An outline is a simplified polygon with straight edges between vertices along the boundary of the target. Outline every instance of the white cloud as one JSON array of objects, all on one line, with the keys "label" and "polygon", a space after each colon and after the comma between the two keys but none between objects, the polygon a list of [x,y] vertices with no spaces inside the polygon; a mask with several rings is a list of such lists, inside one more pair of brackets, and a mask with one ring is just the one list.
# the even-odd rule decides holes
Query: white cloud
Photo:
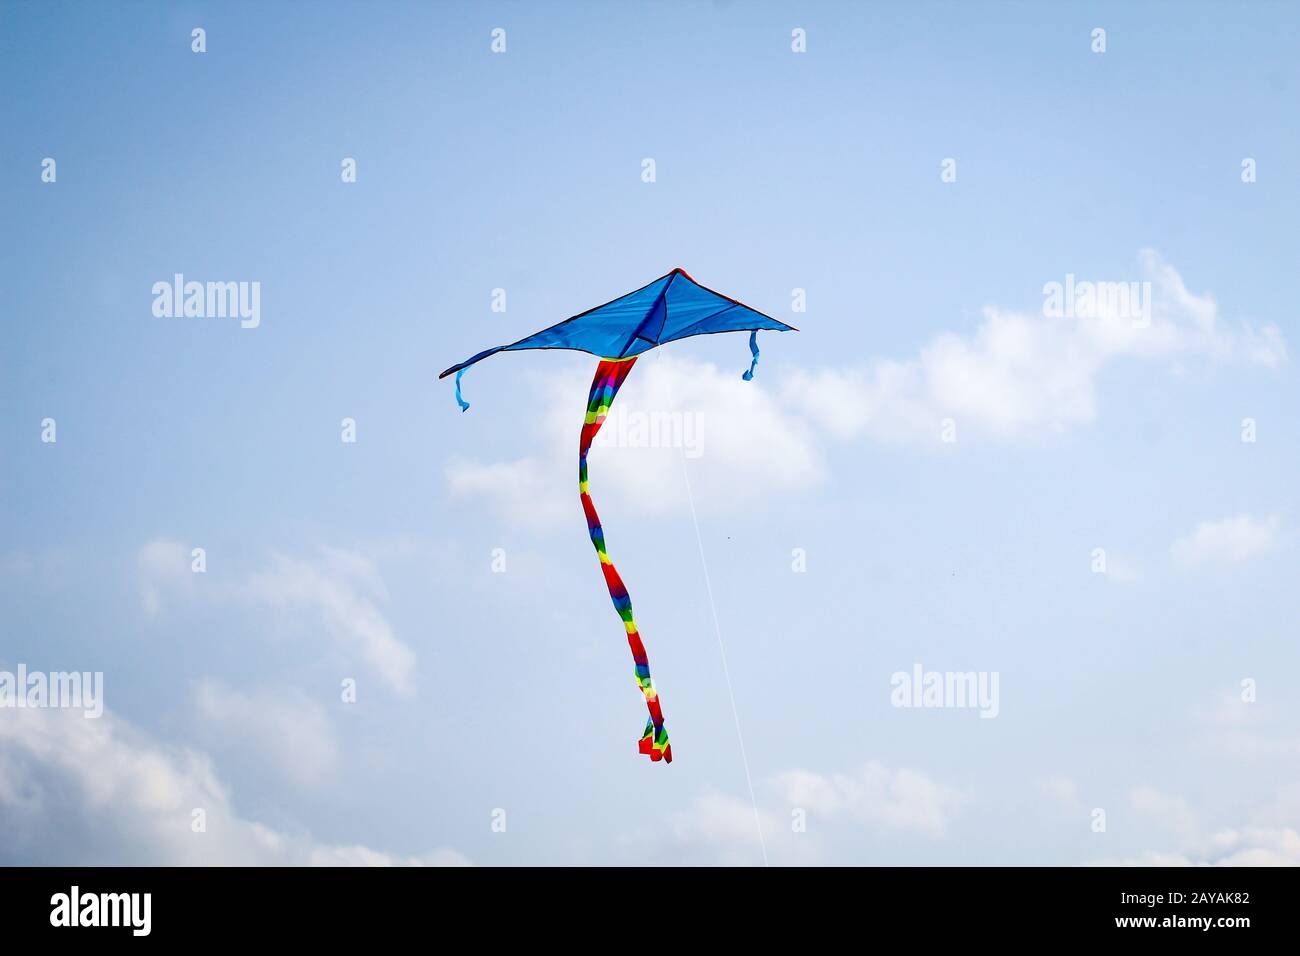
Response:
[{"label": "white cloud", "polygon": [[243,692],[212,677],[197,682],[193,699],[195,711],[203,723],[203,730],[221,744],[258,757],[265,771],[285,777],[300,787],[325,779],[336,768],[338,755],[332,728],[322,706],[295,688],[283,687]]},{"label": "white cloud", "polygon": [[325,631],[343,650],[358,654],[394,692],[404,695],[410,693],[415,665],[415,654],[397,638],[390,623],[377,605],[387,599],[387,593],[374,566],[364,556],[340,549],[324,548],[320,558],[311,561],[275,554],[270,567],[252,576],[241,586],[240,591],[247,599],[274,607],[315,615]]},{"label": "white cloud", "polygon": [[1175,541],[1170,549],[1175,561],[1190,567],[1209,563],[1237,564],[1273,549],[1279,542],[1280,520],[1278,514],[1261,519],[1246,513],[1214,521],[1201,522],[1191,534]]},{"label": "white cloud", "polygon": [[1156,832],[1164,831],[1174,846],[1168,850],[1148,850],[1129,857],[1091,861],[1093,865],[1149,866],[1300,866],[1300,834],[1291,825],[1214,827],[1207,826],[1201,814],[1192,809],[1184,799],[1145,785],[1130,790],[1129,803],[1134,816],[1148,822]]},{"label": "white cloud", "polygon": [[[822,455],[801,418],[786,411],[758,379],[745,383],[736,370],[667,354],[640,365],[622,390],[607,425],[614,446],[594,449],[589,460],[594,484],[617,491],[617,497],[641,503],[646,510],[671,510],[687,503],[683,461],[689,469],[693,495],[709,504],[710,510],[742,508],[766,495],[814,485],[824,478]],[[661,447],[625,447],[639,444],[642,434]]]},{"label": "white cloud", "polygon": [[1098,866],[1169,867],[1212,866],[1238,867],[1245,866],[1300,866],[1300,833],[1290,828],[1277,829],[1254,827],[1221,830],[1197,847],[1186,851],[1146,851],[1130,857],[1097,859],[1088,865]]},{"label": "white cloud", "polygon": [[1129,795],[1129,803],[1137,813],[1148,818],[1162,829],[1169,832],[1183,843],[1195,841],[1201,830],[1201,824],[1198,816],[1182,798],[1167,794],[1147,784],[1132,789]]},{"label": "white cloud", "polygon": [[863,368],[827,368],[791,377],[785,399],[842,440],[864,435],[887,441],[938,442],[942,420],[952,417],[960,435],[1005,440],[1039,436],[1094,421],[1097,409],[1097,377],[1102,368],[1118,359],[1161,360],[1191,356],[1275,367],[1286,361],[1286,350],[1278,328],[1224,327],[1213,298],[1189,293],[1180,275],[1154,252],[1147,249],[1139,256],[1143,274],[1152,285],[1149,322],[1144,327],[1113,309],[1101,308],[1087,317],[1049,318],[1042,313],[985,307],[982,322],[971,335],[945,333],[935,336],[911,359],[878,359]]},{"label": "white cloud", "polygon": [[411,692],[415,667],[415,653],[399,640],[380,606],[389,599],[382,580],[372,562],[360,553],[336,548],[322,548],[318,556],[308,559],[273,553],[268,566],[234,583],[210,571],[201,589],[190,567],[189,548],[177,542],[161,538],[148,542],[138,554],[145,610],[153,616],[161,612],[165,594],[192,601],[201,596],[210,600],[274,608],[291,612],[311,625],[313,640],[323,631],[341,651],[359,656],[393,691],[403,696]]},{"label": "white cloud", "polygon": [[832,818],[845,818],[880,830],[918,832],[932,838],[942,837],[954,813],[965,800],[960,792],[939,784],[923,773],[908,769],[891,769],[873,760],[854,772],[825,775],[803,770],[786,771],[776,778],[776,788],[786,803]]},{"label": "white cloud", "polygon": [[[1103,299],[1096,310],[1078,318],[1048,318],[1041,309],[1025,311],[988,306],[974,332],[936,334],[911,358],[879,357],[860,367],[834,366],[791,374],[775,394],[758,380],[745,384],[737,374],[674,352],[656,351],[642,358],[620,393],[603,432],[620,431],[619,420],[659,418],[673,422],[678,437],[696,427],[698,442],[686,449],[694,492],[713,511],[744,507],[768,495],[812,486],[824,479],[824,437],[938,444],[945,418],[954,419],[959,439],[1030,440],[1092,422],[1097,414],[1099,372],[1119,360],[1178,363],[1189,357],[1277,368],[1288,359],[1279,329],[1222,322],[1214,298],[1189,292],[1180,274],[1149,249],[1139,254],[1141,273],[1152,286],[1145,324]],[[569,371],[546,378],[532,423],[543,434],[542,446],[523,458],[501,462],[454,461],[446,470],[447,487],[454,498],[483,498],[511,523],[535,529],[570,519],[578,431],[584,395]],[[597,446],[591,460],[594,499],[650,512],[680,509],[685,502],[682,441],[656,442],[651,427],[651,447]],[[629,438],[637,434],[636,421],[621,431]],[[1120,569],[1114,581],[1133,580]]]},{"label": "white cloud", "polygon": [[1300,833],[1291,828],[1244,827],[1237,829],[1228,829],[1217,832],[1209,838],[1203,860],[1214,865],[1233,866],[1300,866]]},{"label": "white cloud", "polygon": [[1134,559],[1126,555],[1112,552],[1107,555],[1106,571],[1104,577],[1108,582],[1121,585],[1129,585],[1139,583],[1142,579],[1142,573],[1140,567]]},{"label": "white cloud", "polygon": [[146,543],[137,554],[137,566],[140,572],[142,592],[142,602],[146,612],[152,617],[161,613],[163,596],[167,593],[178,593],[188,597],[194,593],[194,576],[191,564],[191,549],[176,541],[159,538]]},{"label": "white cloud", "polygon": [[[707,786],[684,808],[666,813],[660,823],[635,827],[616,836],[614,841],[615,859],[637,865],[710,866],[762,866],[764,859],[757,826],[761,823],[771,863],[785,863],[786,853],[772,844],[784,842],[775,816],[760,807],[757,823],[754,809],[749,801]],[[815,856],[815,848],[809,844],[808,848]]]},{"label": "white cloud", "polygon": [[373,850],[363,846],[344,846],[318,847],[312,849],[306,861],[308,865],[317,867],[342,866],[387,867],[400,866],[423,867],[456,867],[471,866],[470,861],[457,851],[446,848],[415,856],[399,857]]},{"label": "white cloud", "polygon": [[765,859],[772,865],[812,865],[823,862],[824,842],[814,833],[793,830],[789,809],[774,809],[768,800],[756,810],[750,800],[706,787],[683,809],[668,814],[663,826],[624,834],[616,841],[623,854],[639,865],[650,863],[680,866],[762,866]]},{"label": "white cloud", "polygon": [[[206,754],[159,744],[110,711],[90,722],[71,710],[14,709],[0,721],[0,833],[0,864],[91,865],[348,865],[459,864],[467,861],[448,848],[417,857],[399,857],[362,847],[321,845],[306,835],[289,835],[243,817],[233,808],[229,792],[215,774]],[[206,832],[193,832],[193,810],[202,809],[206,815]]]},{"label": "white cloud", "polygon": [[1081,813],[1084,806],[1079,795],[1077,783],[1070,777],[1059,774],[1036,779],[1033,783],[1036,790],[1052,808],[1068,815]]},{"label": "white cloud", "polygon": [[[830,862],[862,863],[862,840],[916,836],[931,839],[941,838],[966,796],[938,783],[919,771],[889,768],[873,761],[855,772],[824,775],[804,770],[790,770],[756,782],[758,811],[748,799],[707,787],[684,809],[670,814],[665,829],[633,831],[619,839],[624,852],[637,858],[675,865],[762,865],[765,851],[771,865],[811,865]],[[803,825],[795,828],[796,817]]]},{"label": "white cloud", "polygon": [[[1243,700],[1243,689],[1239,686],[1221,694],[1213,707],[1195,714],[1198,726],[1195,739],[1236,761],[1257,761],[1275,765],[1280,762],[1289,764],[1300,756],[1300,735],[1296,730],[1296,720],[1289,699],[1268,693],[1264,699]],[[1300,800],[1296,801],[1296,819],[1300,819]]]},{"label": "white cloud", "polygon": [[[549,527],[572,515],[577,496],[576,483],[576,437],[573,443],[575,459],[568,468],[563,468],[553,458],[544,464],[531,457],[508,462],[481,463],[463,459],[453,459],[444,470],[447,484],[452,496],[471,499],[480,497],[492,502],[510,522],[526,528],[537,529]],[[561,474],[572,479],[571,488],[561,488],[558,479]],[[570,506],[566,514],[560,503]]]},{"label": "white cloud", "polygon": [[[782,827],[771,812],[760,809],[757,819],[751,802],[711,789],[700,794],[686,811],[675,813],[669,819],[669,846],[660,848],[667,858],[667,862],[678,863],[698,862],[708,865],[759,865],[763,858],[763,848],[759,840],[759,824],[767,841],[779,840],[788,826]],[[643,836],[638,843],[652,837]]]},{"label": "white cloud", "polygon": [[[787,411],[759,381],[744,382],[734,368],[726,370],[682,356],[656,353],[641,360],[624,384],[589,458],[592,495],[599,509],[606,504],[659,514],[685,506],[687,498],[684,464],[689,467],[692,493],[713,511],[745,507],[771,493],[812,486],[824,478],[822,455],[802,418]],[[487,499],[506,520],[518,526],[538,528],[577,520],[577,447],[586,393],[574,390],[571,373],[558,373],[544,380],[540,417],[543,444],[539,454],[508,462],[484,463],[457,459],[446,470],[447,487],[454,497]]]}]

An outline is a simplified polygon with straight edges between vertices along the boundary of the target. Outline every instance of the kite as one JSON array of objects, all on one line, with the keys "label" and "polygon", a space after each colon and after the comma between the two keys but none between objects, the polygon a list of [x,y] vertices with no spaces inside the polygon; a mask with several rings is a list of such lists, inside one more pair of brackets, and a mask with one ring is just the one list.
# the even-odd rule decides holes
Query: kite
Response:
[{"label": "kite", "polygon": [[679,267],[647,285],[513,343],[485,350],[441,373],[440,379],[455,373],[455,397],[463,413],[470,407],[461,394],[461,379],[468,367],[499,352],[534,349],[563,349],[587,352],[599,358],[589,395],[586,414],[580,434],[578,463],[579,493],[589,531],[613,605],[623,623],[633,657],[635,680],[645,699],[649,715],[637,749],[653,761],[672,762],[672,752],[658,694],[651,679],[648,658],[636,624],[627,589],[607,553],[605,534],[589,492],[587,457],[593,441],[602,426],[617,393],[640,355],[657,346],[696,335],[749,330],[752,361],[742,378],[751,381],[759,356],[757,331],[793,331],[797,329],[698,283]]}]

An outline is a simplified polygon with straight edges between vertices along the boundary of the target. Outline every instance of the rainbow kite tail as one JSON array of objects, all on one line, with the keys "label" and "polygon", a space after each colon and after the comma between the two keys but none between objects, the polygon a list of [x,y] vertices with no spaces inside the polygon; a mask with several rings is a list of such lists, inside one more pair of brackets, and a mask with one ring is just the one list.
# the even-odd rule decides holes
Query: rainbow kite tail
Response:
[{"label": "rainbow kite tail", "polygon": [[614,607],[625,627],[634,662],[634,677],[645,698],[649,717],[638,745],[639,752],[648,756],[653,761],[672,762],[672,753],[658,695],[650,674],[648,659],[635,622],[628,592],[606,551],[603,529],[589,493],[587,459],[592,442],[605,420],[617,392],[637,359],[633,357],[621,359],[602,358],[597,368],[590,391],[587,410],[580,437],[579,466],[579,491],[589,530]]}]

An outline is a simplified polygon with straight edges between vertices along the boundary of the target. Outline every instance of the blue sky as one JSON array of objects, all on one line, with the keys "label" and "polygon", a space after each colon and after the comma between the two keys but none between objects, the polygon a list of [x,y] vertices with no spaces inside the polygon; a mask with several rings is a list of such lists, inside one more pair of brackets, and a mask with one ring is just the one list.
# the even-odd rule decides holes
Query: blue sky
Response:
[{"label": "blue sky", "polygon": [[[725,3],[616,4],[4,4],[0,10],[2,280],[9,345],[0,352],[0,585],[5,619],[0,669],[104,671],[106,716],[0,708],[0,825],[25,837],[0,849],[3,862],[85,862],[862,863],[1300,862],[1295,574],[1297,570],[1295,304],[1297,13],[1286,5]],[[753,383],[743,334],[683,340],[640,359],[615,410],[699,425],[698,457],[671,441],[593,451],[591,485],[661,688],[676,760],[663,768],[634,753],[644,711],[573,488],[577,434],[594,359],[564,351],[502,354],[468,373],[463,416],[439,370],[635,288],[675,267],[802,330],[765,336]],[[154,282],[187,279],[261,283],[260,323],[152,315]],[[891,675],[924,670],[998,674],[999,714],[891,706]],[[1045,316],[1043,287],[1066,278],[1151,284],[1149,319]]]}]

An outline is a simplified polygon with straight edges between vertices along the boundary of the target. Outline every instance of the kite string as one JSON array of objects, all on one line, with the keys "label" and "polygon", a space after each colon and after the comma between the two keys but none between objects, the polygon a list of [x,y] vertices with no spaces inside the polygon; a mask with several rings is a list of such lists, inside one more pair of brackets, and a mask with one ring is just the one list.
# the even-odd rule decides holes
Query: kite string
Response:
[{"label": "kite string", "polygon": [[589,492],[587,457],[593,440],[605,421],[617,391],[629,373],[637,357],[623,359],[601,359],[592,382],[586,415],[580,437],[579,466],[579,484],[580,498],[587,520],[591,540],[597,552],[610,596],[616,611],[623,622],[634,661],[634,677],[645,698],[649,716],[637,749],[655,762],[662,760],[671,764],[672,753],[658,695],[651,678],[647,655],[635,622],[628,592],[606,551],[603,529]]},{"label": "kite string", "polygon": [[767,853],[760,814],[756,799],[734,692],[714,598],[691,485],[686,461],[685,448],[683,447],[682,464],[689,505],[698,545],[702,568],[716,636],[720,651],[724,674],[737,734],[758,837],[765,867],[770,866]]}]

